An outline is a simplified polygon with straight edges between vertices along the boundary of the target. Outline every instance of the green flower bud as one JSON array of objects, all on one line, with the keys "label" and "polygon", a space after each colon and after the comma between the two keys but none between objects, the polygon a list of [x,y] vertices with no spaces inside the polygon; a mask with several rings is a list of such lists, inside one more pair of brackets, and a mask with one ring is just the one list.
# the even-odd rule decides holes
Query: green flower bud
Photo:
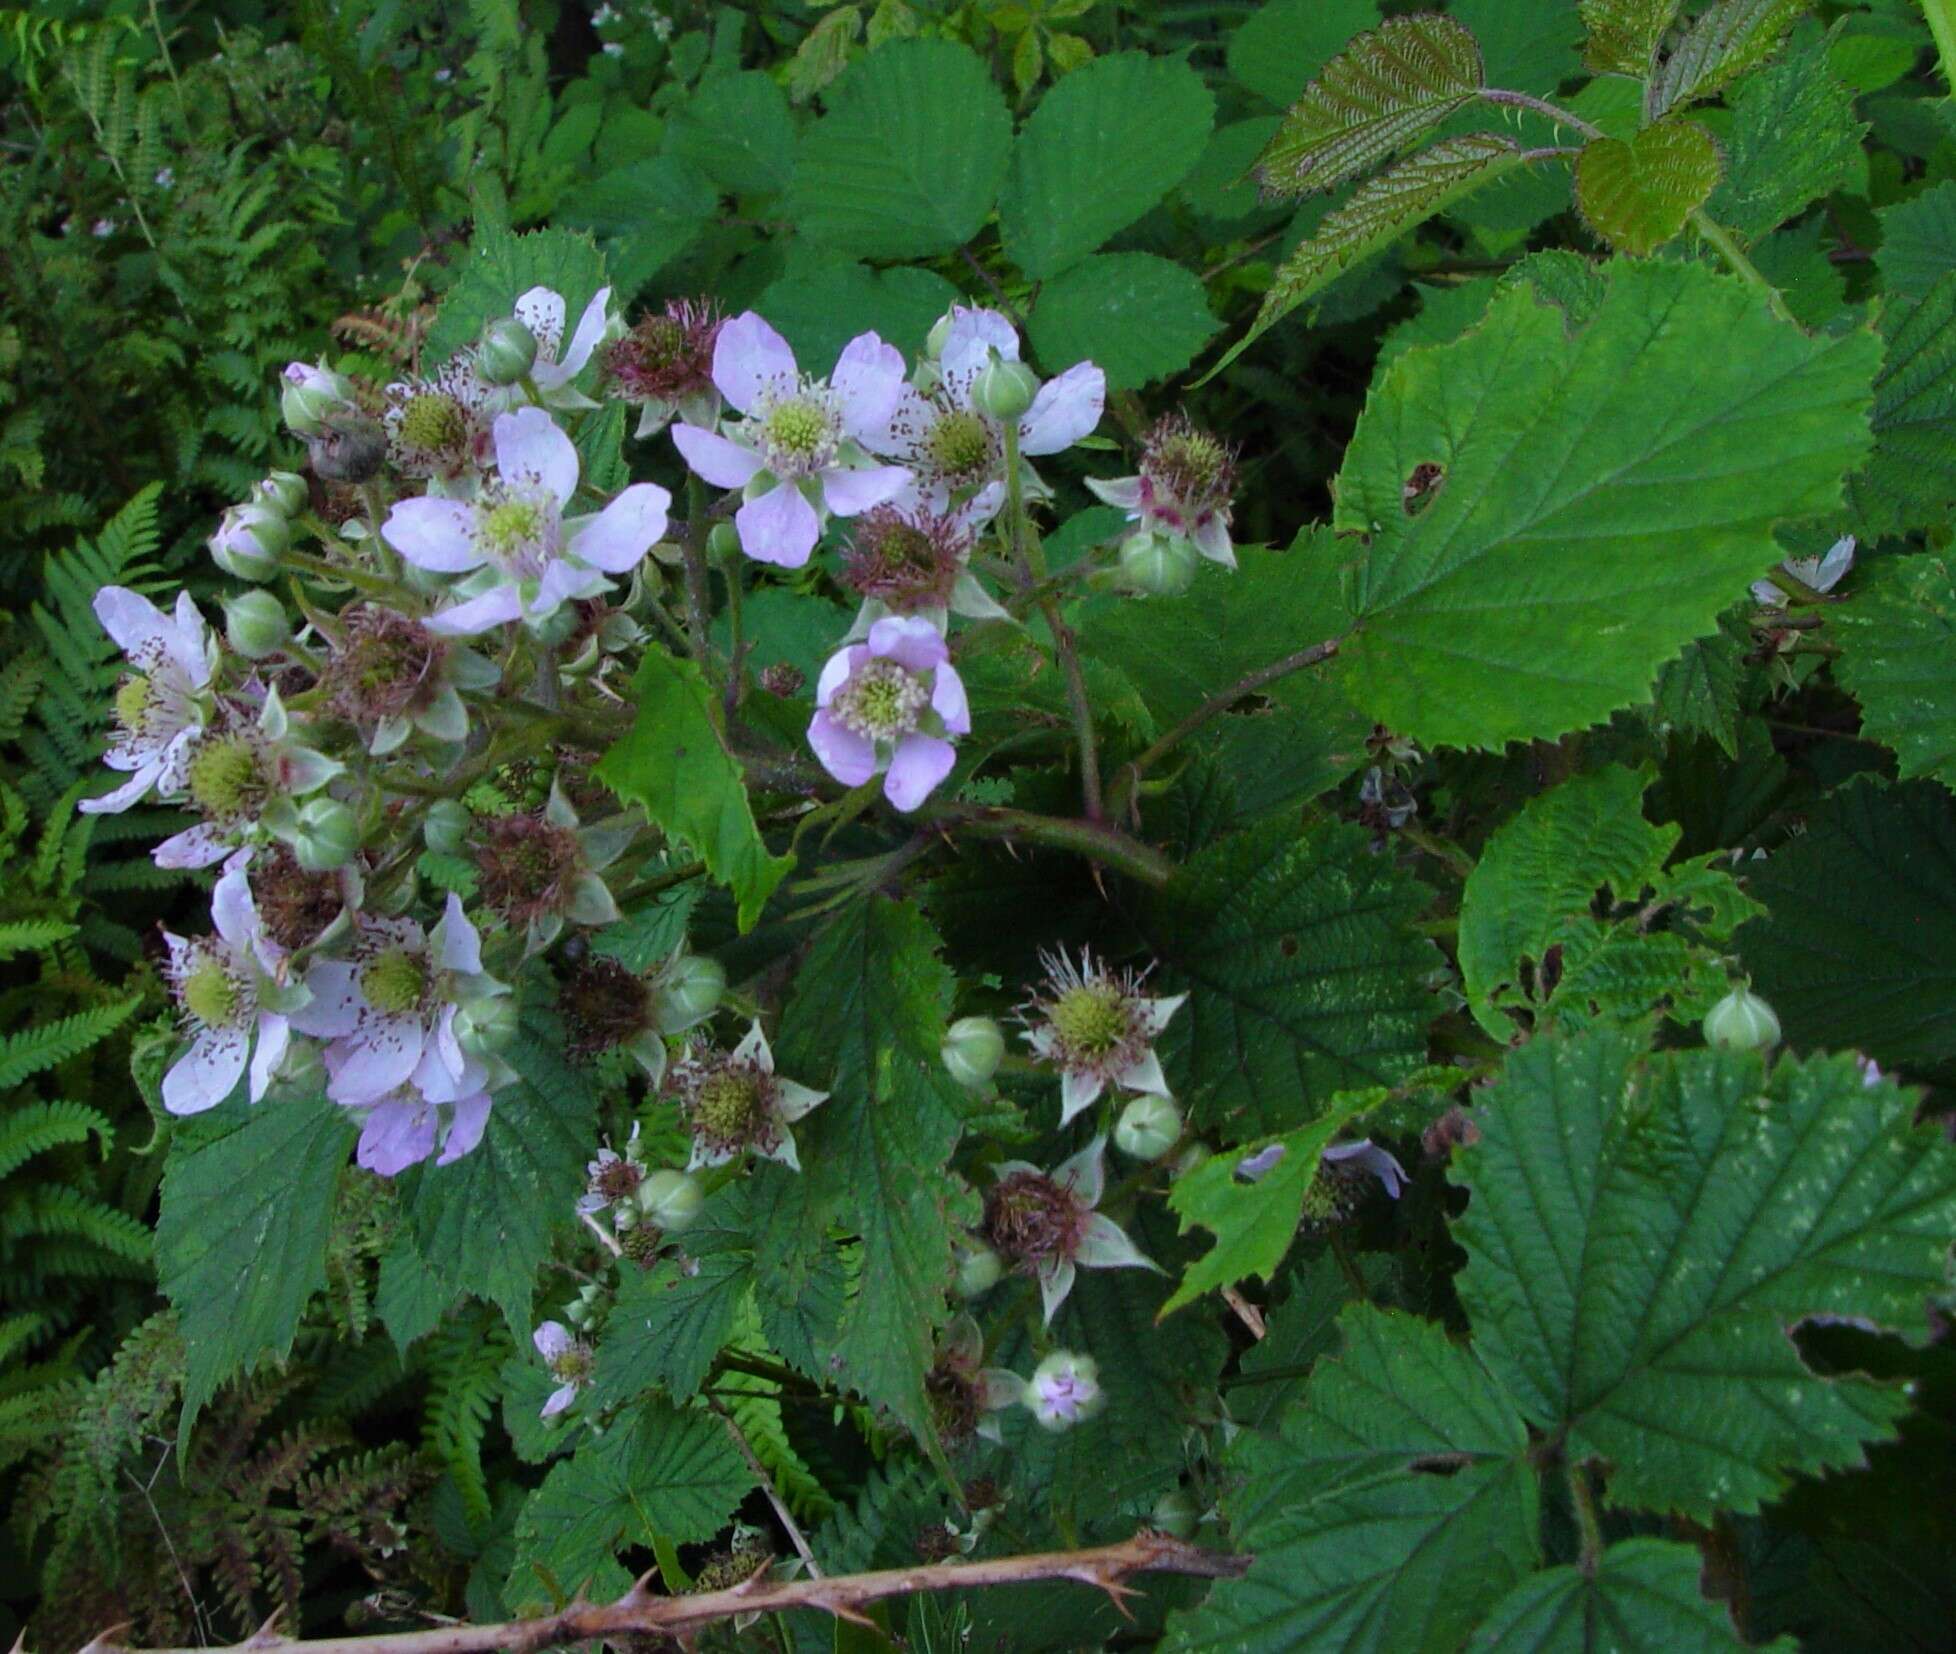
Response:
[{"label": "green flower bud", "polygon": [[987,1016],[969,1016],[957,1020],[948,1027],[941,1051],[943,1063],[956,1082],[967,1089],[980,1090],[988,1084],[997,1070],[1005,1049],[1004,1035],[997,1023]]},{"label": "green flower bud", "polygon": [[517,318],[508,315],[485,326],[477,351],[476,362],[478,374],[489,385],[501,387],[515,384],[531,371],[537,357],[538,345],[534,334]]},{"label": "green flower bud", "polygon": [[1160,1096],[1144,1094],[1129,1101],[1117,1121],[1114,1132],[1114,1143],[1124,1153],[1139,1160],[1154,1161],[1167,1154],[1181,1138],[1184,1123],[1180,1112],[1172,1102]]},{"label": "green flower bud", "polygon": [[517,1036],[520,1013],[514,994],[494,994],[477,999],[458,1008],[453,1025],[456,1038],[465,1054],[479,1059],[491,1056],[506,1048]]},{"label": "green flower bud", "polygon": [[1151,1525],[1177,1539],[1187,1540],[1193,1536],[1200,1519],[1200,1511],[1193,1497],[1185,1490],[1178,1488],[1163,1493],[1156,1502],[1151,1513]]},{"label": "green flower bud", "polygon": [[703,1204],[704,1194],[697,1179],[686,1172],[662,1168],[649,1173],[641,1183],[635,1195],[639,1212],[666,1232],[681,1232],[696,1219]]},{"label": "green flower bud", "polygon": [[297,473],[280,470],[269,473],[258,485],[257,500],[284,517],[290,518],[305,510],[310,502],[310,490],[304,478]]},{"label": "green flower bud", "polygon": [[927,336],[925,356],[933,361],[940,357],[955,319],[955,308],[949,309],[934,323]]},{"label": "green flower bud", "polygon": [[345,866],[359,849],[360,835],[358,820],[350,807],[338,800],[315,796],[298,809],[292,845],[294,856],[304,870],[310,873],[329,872]]},{"label": "green flower bud", "polygon": [[592,1307],[580,1299],[567,1306],[563,1313],[566,1321],[572,1326],[580,1330],[586,1329],[593,1315]]},{"label": "green flower bud", "polygon": [[229,508],[208,544],[214,562],[229,575],[255,584],[276,578],[279,557],[290,545],[290,532],[286,519],[267,505],[253,502]]},{"label": "green flower bud", "polygon": [[281,399],[281,412],[286,425],[295,434],[308,439],[318,435],[328,415],[355,403],[355,388],[345,377],[325,367],[294,362],[284,370],[285,383]]},{"label": "green flower bud", "polygon": [[687,955],[678,960],[669,968],[659,986],[657,994],[657,1014],[660,1031],[667,1034],[681,1033],[710,1017],[718,1007],[726,989],[726,972],[716,959],[701,955]]},{"label": "green flower bud", "polygon": [[250,660],[259,660],[275,654],[290,641],[292,634],[290,622],[282,603],[271,591],[259,587],[224,599],[226,638],[233,650]]},{"label": "green flower bud", "polygon": [[979,1243],[969,1250],[960,1249],[958,1261],[957,1292],[960,1297],[968,1300],[981,1296],[997,1284],[1003,1273],[1003,1261],[992,1247]]},{"label": "green flower bud", "polygon": [[714,524],[709,532],[707,546],[710,553],[723,559],[734,557],[740,552],[740,544],[738,531],[732,522],[723,520]]},{"label": "green flower bud", "polygon": [[1769,1050],[1781,1040],[1781,1025],[1772,1007],[1763,999],[1750,992],[1749,987],[1741,986],[1714,1005],[1703,1019],[1702,1030],[1706,1043],[1716,1049]]},{"label": "green flower bud", "polygon": [[980,412],[1003,421],[1016,421],[1024,415],[1032,404],[1040,385],[1037,375],[1026,364],[1006,360],[994,353],[992,359],[977,375],[972,384],[971,405]]},{"label": "green flower bud", "polygon": [[465,805],[455,799],[440,799],[431,805],[423,822],[423,838],[428,848],[438,854],[455,855],[463,851],[473,824],[473,817]]},{"label": "green flower bud", "polygon": [[1120,570],[1124,585],[1150,596],[1175,596],[1188,590],[1196,574],[1198,554],[1192,543],[1184,537],[1163,535],[1144,530],[1127,537],[1120,547]]}]

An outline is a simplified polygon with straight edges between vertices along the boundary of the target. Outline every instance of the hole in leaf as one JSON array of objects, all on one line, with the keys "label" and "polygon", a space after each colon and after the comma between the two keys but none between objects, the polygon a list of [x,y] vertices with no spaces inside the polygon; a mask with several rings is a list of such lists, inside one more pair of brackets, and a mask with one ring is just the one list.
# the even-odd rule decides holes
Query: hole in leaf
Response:
[{"label": "hole in leaf", "polygon": [[1444,483],[1446,470],[1439,463],[1428,461],[1415,466],[1402,488],[1402,507],[1408,517],[1416,517],[1426,508]]}]

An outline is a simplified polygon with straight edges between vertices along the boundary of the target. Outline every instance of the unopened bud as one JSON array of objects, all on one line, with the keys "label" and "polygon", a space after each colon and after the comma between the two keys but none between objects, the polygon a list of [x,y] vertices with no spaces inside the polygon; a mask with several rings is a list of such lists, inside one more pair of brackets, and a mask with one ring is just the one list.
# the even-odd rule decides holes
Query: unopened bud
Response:
[{"label": "unopened bud", "polygon": [[1006,1050],[1004,1036],[997,1023],[987,1016],[968,1016],[951,1023],[940,1051],[944,1065],[956,1082],[967,1089],[980,1090],[990,1082]]},{"label": "unopened bud", "polygon": [[1706,1043],[1716,1049],[1751,1050],[1769,1050],[1781,1040],[1781,1024],[1771,1005],[1742,985],[1714,1005],[1703,1019],[1702,1030]]},{"label": "unopened bud", "polygon": [[669,1233],[683,1231],[696,1219],[704,1201],[704,1194],[697,1179],[686,1172],[662,1168],[649,1173],[640,1184],[635,1196],[638,1208],[644,1217]]},{"label": "unopened bud", "polygon": [[992,359],[977,375],[972,384],[971,405],[980,412],[1003,421],[1016,421],[1024,415],[1032,404],[1040,385],[1037,375],[1026,364],[1007,360],[995,353]]},{"label": "unopened bud", "polygon": [[1151,1513],[1151,1522],[1154,1527],[1176,1538],[1186,1540],[1192,1537],[1200,1519],[1200,1511],[1194,1498],[1184,1489],[1176,1488],[1163,1493],[1157,1500]]},{"label": "unopened bud", "polygon": [[999,1254],[988,1245],[979,1244],[967,1251],[961,1250],[958,1261],[957,1290],[960,1297],[968,1300],[981,1296],[997,1284],[1003,1273],[1003,1263]]},{"label": "unopened bud", "polygon": [[1052,1431],[1063,1431],[1097,1413],[1106,1400],[1098,1380],[1097,1364],[1091,1357],[1058,1350],[1041,1362],[1024,1388],[1024,1402],[1041,1426]]},{"label": "unopened bud", "polygon": [[1180,1139],[1183,1131],[1183,1118],[1174,1103],[1158,1095],[1144,1094],[1134,1098],[1126,1105],[1115,1126],[1114,1143],[1124,1153],[1139,1160],[1154,1161],[1167,1154]]},{"label": "unopened bud", "polygon": [[534,368],[539,344],[530,329],[514,316],[506,316],[486,325],[477,349],[476,364],[478,375],[490,386],[504,387],[516,384]]},{"label": "unopened bud", "polygon": [[292,842],[293,855],[302,868],[309,873],[324,873],[345,866],[358,850],[360,841],[359,824],[353,810],[340,800],[316,796],[298,809]]},{"label": "unopened bud", "polygon": [[213,561],[232,577],[258,584],[273,579],[278,571],[278,559],[290,545],[290,531],[285,517],[266,505],[254,502],[229,508],[208,543]]},{"label": "unopened bud", "polygon": [[281,470],[272,472],[258,484],[257,495],[258,501],[284,517],[290,518],[305,510],[310,501],[310,491],[304,478],[297,473]]},{"label": "unopened bud", "polygon": [[1151,596],[1175,596],[1187,591],[1196,575],[1198,554],[1190,541],[1181,536],[1165,535],[1143,530],[1129,536],[1120,547],[1120,570],[1124,585]]},{"label": "unopened bud", "polygon": [[710,553],[723,559],[732,558],[740,553],[740,543],[738,531],[732,522],[722,520],[714,524],[708,534],[707,547]]},{"label": "unopened bud", "polygon": [[514,994],[493,994],[473,1001],[460,1007],[455,1015],[453,1027],[457,1041],[465,1054],[479,1059],[494,1055],[507,1047],[517,1035],[520,1013]]},{"label": "unopened bud", "polygon": [[387,454],[387,435],[378,422],[352,409],[328,417],[308,442],[309,459],[314,473],[326,481],[353,484],[365,483],[378,474]]},{"label": "unopened bud", "polygon": [[324,366],[293,362],[284,369],[285,384],[281,399],[281,412],[287,427],[298,436],[309,438],[318,435],[328,415],[355,403],[355,389],[348,379]]},{"label": "unopened bud", "polygon": [[465,805],[455,799],[439,799],[430,806],[423,823],[423,838],[428,848],[440,854],[451,855],[459,854],[465,846],[473,824],[473,817]]},{"label": "unopened bud", "polygon": [[258,660],[275,654],[289,642],[292,634],[289,619],[282,603],[271,591],[258,588],[226,598],[224,604],[226,637],[232,649],[247,659]]},{"label": "unopened bud", "polygon": [[726,972],[716,959],[702,955],[687,955],[676,961],[665,974],[657,992],[657,1012],[660,1031],[669,1035],[683,1032],[710,1017],[719,1006],[726,987]]},{"label": "unopened bud", "polygon": [[925,355],[934,361],[941,356],[956,315],[955,307],[946,311],[932,326],[927,336]]}]

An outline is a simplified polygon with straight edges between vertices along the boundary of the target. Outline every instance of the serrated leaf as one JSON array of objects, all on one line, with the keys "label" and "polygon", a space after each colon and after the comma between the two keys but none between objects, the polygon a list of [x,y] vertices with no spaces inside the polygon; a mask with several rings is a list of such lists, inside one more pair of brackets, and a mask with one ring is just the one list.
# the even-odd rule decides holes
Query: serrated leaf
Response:
[{"label": "serrated leaf", "polygon": [[[1532,1575],[1500,1601],[1467,1646],[1471,1654],[1610,1654],[1670,1654],[1686,1648],[1708,1654],[1754,1647],[1739,1638],[1725,1607],[1704,1597],[1699,1584],[1705,1556],[1692,1545],[1640,1537],[1607,1547],[1590,1571],[1569,1564]],[[1793,1639],[1781,1638],[1765,1646],[1770,1654],[1793,1654]]]},{"label": "serrated leaf", "polygon": [[1956,494],[1956,271],[1950,271],[1918,300],[1894,300],[1884,307],[1879,323],[1887,354],[1875,383],[1873,422],[1876,444],[1864,470],[1852,480],[1850,494],[1863,531],[1869,538],[1944,521]]},{"label": "serrated leaf", "polygon": [[[682,156],[670,153],[641,158],[568,191],[556,212],[557,220],[571,228],[588,231],[602,239],[620,299],[633,294],[692,245],[719,207],[717,192],[707,176]],[[574,326],[580,310],[568,309],[568,325]]]},{"label": "serrated leaf", "polygon": [[793,865],[793,858],[770,855],[754,823],[741,768],[723,744],[712,715],[711,694],[697,666],[648,643],[631,688],[637,714],[633,729],[606,753],[595,773],[623,799],[640,805],[660,829],[687,842],[705,861],[711,874],[734,891],[741,929],[750,929],[771,892]]},{"label": "serrated leaf", "polygon": [[[1187,1266],[1182,1281],[1159,1311],[1162,1318],[1206,1292],[1231,1286],[1255,1274],[1268,1283],[1295,1241],[1310,1188],[1317,1175],[1322,1155],[1346,1121],[1379,1103],[1384,1093],[1371,1089],[1334,1098],[1320,1118],[1308,1126],[1214,1156],[1174,1181],[1167,1200],[1186,1235],[1200,1225],[1216,1238],[1210,1250]],[[1283,1152],[1276,1164],[1253,1181],[1239,1181],[1234,1172],[1243,1155],[1281,1144]]]},{"label": "serrated leaf", "polygon": [[1471,32],[1452,18],[1436,13],[1416,13],[1394,18],[1351,41],[1343,53],[1332,59],[1291,108],[1258,164],[1258,176],[1267,191],[1281,196],[1328,190],[1381,164],[1464,105],[1484,85],[1481,51]]},{"label": "serrated leaf", "polygon": [[1376,27],[1379,21],[1378,0],[1270,0],[1231,34],[1225,55],[1229,72],[1239,83],[1278,106],[1289,105],[1301,95],[1310,81],[1362,31]]},{"label": "serrated leaf", "polygon": [[949,1166],[965,1103],[939,1057],[955,984],[928,923],[912,905],[871,898],[844,911],[817,938],[784,1011],[777,1048],[781,1073],[832,1093],[798,1128],[811,1195],[861,1236],[861,1284],[847,1309],[834,1351],[843,1380],[928,1440],[932,1430],[922,1379],[932,1362],[934,1331],[949,1316],[945,1293],[953,1272],[952,1245],[959,1226],[976,1218],[976,1202]]},{"label": "serrated leaf", "polygon": [[1910,1072],[1956,1059],[1956,1021],[1948,1013],[1956,997],[1956,802],[1935,782],[1917,781],[1891,787],[1863,777],[1807,812],[1807,831],[1749,868],[1747,884],[1768,909],[1767,917],[1744,927],[1737,937],[1743,960],[1758,990],[1774,1004],[1795,1047],[1854,1047]]},{"label": "serrated leaf", "polygon": [[1586,221],[1598,235],[1619,250],[1644,256],[1675,237],[1717,184],[1721,165],[1717,146],[1703,126],[1689,120],[1669,120],[1647,127],[1628,141],[1605,137],[1588,142],[1578,157],[1575,171],[1576,199]]},{"label": "serrated leaf", "polygon": [[1291,820],[1277,817],[1218,842],[1190,859],[1142,914],[1143,930],[1163,969],[1162,986],[1191,994],[1157,1045],[1177,1096],[1187,1099],[1198,1121],[1234,1142],[1292,1129],[1315,1119],[1339,1091],[1393,1083],[1424,1060],[1426,1022],[1438,1011],[1426,981],[1439,956],[1413,926],[1429,893],[1388,859],[1372,854],[1368,833],[1342,824],[1322,823],[1299,830]]},{"label": "serrated leaf", "polygon": [[1852,1058],[1778,1059],[1768,1074],[1755,1052],[1644,1052],[1641,1036],[1600,1029],[1571,1039],[1538,1038],[1514,1053],[1475,1114],[1481,1139],[1455,1156],[1456,1179],[1471,1197],[1452,1232],[1469,1257],[1455,1283],[1482,1358],[1532,1425],[1563,1440],[1572,1459],[1604,1462],[1610,1504],[1710,1521],[1718,1510],[1752,1513],[1793,1476],[1860,1463],[1863,1443],[1889,1434],[1908,1397],[1860,1376],[1822,1377],[1806,1367],[1788,1329],[1823,1314],[1899,1330],[1921,1329],[1928,1295],[1938,1290],[1956,1205],[1956,1150],[1913,1123],[1914,1101],[1888,1081],[1869,1088]]},{"label": "serrated leaf", "polygon": [[1750,629],[1741,618],[1721,614],[1718,632],[1687,644],[1681,654],[1661,668],[1653,692],[1652,715],[1660,725],[1710,735],[1731,758],[1738,758],[1741,721],[1741,688],[1746,672],[1744,658],[1752,646]]},{"label": "serrated leaf", "polygon": [[290,1349],[306,1303],[326,1282],[326,1254],[335,1194],[356,1130],[346,1111],[320,1097],[275,1093],[255,1106],[236,1100],[176,1129],[165,1170],[156,1236],[157,1280],[177,1311],[187,1359],[181,1438],[187,1440],[195,1416],[222,1383],[267,1355],[281,1359]]},{"label": "serrated leaf", "polygon": [[538,284],[559,293],[566,302],[567,324],[573,326],[592,296],[606,284],[605,260],[590,236],[559,227],[520,234],[498,229],[480,232],[443,301],[425,342],[424,357],[432,365],[475,343],[486,322],[511,314],[516,298]]},{"label": "serrated leaf", "polygon": [[1654,118],[1679,105],[1712,96],[1729,83],[1766,60],[1778,49],[1795,18],[1809,9],[1813,0],[1717,0],[1694,18],[1688,30],[1650,79],[1645,96],[1647,113]]},{"label": "serrated leaf", "polygon": [[1956,572],[1946,555],[1926,554],[1877,560],[1848,602],[1828,611],[1829,630],[1838,636],[1843,652],[1831,667],[1835,678],[1862,704],[1862,732],[1895,750],[1903,780],[1929,775],[1956,786]]},{"label": "serrated leaf", "polygon": [[[1377,381],[1338,478],[1335,527],[1370,539],[1351,567],[1345,598],[1359,624],[1336,667],[1356,703],[1387,726],[1434,745],[1498,746],[1509,740],[1560,736],[1647,697],[1657,670],[1780,556],[1771,534],[1775,521],[1825,512],[1838,502],[1840,479],[1868,450],[1867,406],[1878,342],[1864,329],[1816,339],[1773,319],[1748,289],[1701,266],[1617,261],[1597,313],[1576,332],[1526,285],[1495,297],[1482,324],[1453,345],[1404,353]],[[1405,482],[1421,464],[1442,466],[1442,480],[1416,516],[1404,510]]]},{"label": "serrated leaf", "polygon": [[1010,176],[1000,203],[1000,228],[1006,252],[1026,275],[1040,280],[1059,274],[1155,206],[1196,164],[1210,135],[1215,101],[1198,74],[1184,62],[1125,51],[1097,58],[1048,92],[1026,124],[1013,150]]},{"label": "serrated leaf", "polygon": [[753,70],[705,77],[680,106],[666,130],[665,149],[700,170],[723,188],[734,193],[776,192],[785,189],[793,178],[797,130],[784,92],[772,76]]},{"label": "serrated leaf", "polygon": [[[1808,203],[1849,183],[1862,159],[1861,145],[1868,127],[1856,117],[1853,93],[1829,70],[1824,40],[1818,38],[1748,79],[1732,95],[1732,116],[1725,140],[1725,174],[1707,207],[1712,218],[1750,243],[1799,213]],[[1876,256],[1886,274],[1890,248],[1886,236]],[[1898,208],[1881,216],[1888,226]]]},{"label": "serrated leaf", "polygon": [[1881,227],[1881,244],[1873,256],[1890,302],[1900,297],[1921,298],[1956,265],[1956,180],[1946,180],[1877,213]]},{"label": "serrated leaf", "polygon": [[1509,140],[1492,134],[1478,133],[1442,140],[1360,185],[1350,198],[1322,219],[1313,233],[1297,246],[1279,270],[1250,328],[1203,377],[1212,378],[1287,314],[1361,262],[1475,190],[1512,171],[1523,163],[1523,152]]},{"label": "serrated leaf", "polygon": [[1177,264],[1149,253],[1123,252],[1089,256],[1044,285],[1028,322],[1028,332],[1043,368],[1053,375],[1081,360],[1091,360],[1102,368],[1112,389],[1132,389],[1183,370],[1218,329],[1201,280]]},{"label": "serrated leaf", "polygon": [[754,308],[780,330],[802,362],[825,364],[834,362],[850,339],[871,330],[909,356],[921,355],[930,329],[960,297],[957,289],[936,272],[904,265],[881,271],[857,263],[829,264],[813,271],[795,269],[791,261],[790,272],[763,293]]},{"label": "serrated leaf", "polygon": [[810,239],[860,258],[905,259],[953,251],[977,233],[999,192],[1011,149],[1011,122],[1003,97],[976,54],[952,41],[902,40],[883,45],[852,64],[829,92],[829,113],[802,136],[796,174],[782,214]]},{"label": "serrated leaf", "polygon": [[590,1601],[620,1595],[632,1579],[614,1558],[621,1548],[648,1548],[656,1541],[677,1545],[704,1541],[719,1530],[755,1482],[721,1420],[701,1410],[682,1410],[649,1398],[603,1435],[590,1439],[572,1458],[556,1465],[523,1507],[515,1528],[515,1557],[504,1593],[511,1609],[549,1611],[561,1606],[555,1593],[584,1590]]},{"label": "serrated leaf", "polygon": [[1358,1305],[1341,1316],[1342,1352],[1318,1365],[1302,1404],[1285,1415],[1279,1436],[1245,1433],[1230,1455],[1242,1485],[1224,1500],[1234,1542],[1256,1558],[1241,1580],[1219,1582],[1204,1607],[1174,1620],[1167,1647],[1206,1654],[1273,1654],[1296,1649],[1339,1648],[1386,1654],[1433,1654],[1456,1649],[1490,1607],[1539,1563],[1540,1498],[1536,1474],[1526,1460],[1527,1434],[1508,1400],[1472,1354],[1431,1323]]},{"label": "serrated leaf", "polygon": [[1680,0],[1580,0],[1579,15],[1589,34],[1584,59],[1596,73],[1617,73],[1643,79],[1651,72],[1658,47],[1679,9]]}]

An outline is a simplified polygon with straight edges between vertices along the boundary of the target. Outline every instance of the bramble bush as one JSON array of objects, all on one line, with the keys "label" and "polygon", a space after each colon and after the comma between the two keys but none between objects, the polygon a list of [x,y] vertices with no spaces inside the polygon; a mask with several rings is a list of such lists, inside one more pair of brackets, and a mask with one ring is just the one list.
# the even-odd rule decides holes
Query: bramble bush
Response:
[{"label": "bramble bush", "polygon": [[1956,910],[1956,147],[1946,0],[1547,0],[604,5],[481,0],[462,15],[392,4],[8,14],[1,444],[13,614],[1,638],[0,1447],[8,1605],[33,1647],[208,1645],[443,1629],[444,1646],[1427,1650],[1939,1647],[1950,1620]]}]

